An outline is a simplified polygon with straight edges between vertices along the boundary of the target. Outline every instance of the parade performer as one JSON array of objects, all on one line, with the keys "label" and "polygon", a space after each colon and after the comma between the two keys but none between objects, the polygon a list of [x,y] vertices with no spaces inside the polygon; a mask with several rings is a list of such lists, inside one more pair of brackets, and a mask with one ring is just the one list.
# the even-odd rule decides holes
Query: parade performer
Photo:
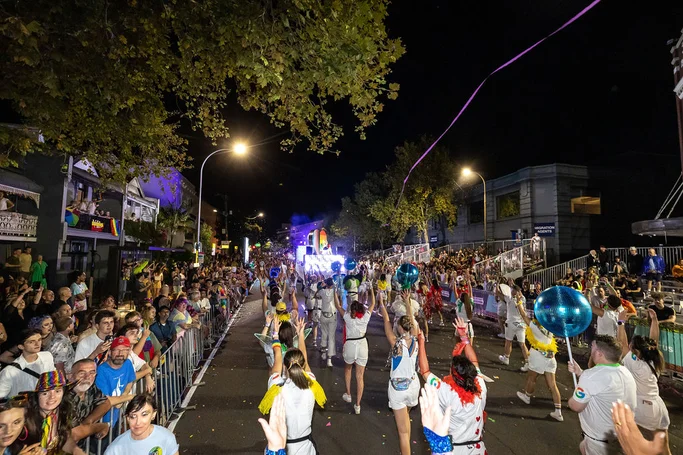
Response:
[{"label": "parade performer", "polygon": [[432,320],[431,317],[433,312],[435,311],[438,313],[440,320],[440,326],[444,326],[442,311],[443,305],[443,301],[441,293],[441,289],[436,279],[432,279],[432,284],[427,295],[427,304],[429,307],[429,317],[425,316],[431,325]]},{"label": "parade performer", "polygon": [[[281,343],[282,353],[286,352],[290,348],[298,348],[299,344],[299,338],[298,333],[293,328],[291,320],[284,320],[277,318],[271,313],[266,316],[266,323],[261,333],[254,334],[259,341],[264,350],[269,367],[273,368],[274,360],[274,353],[272,349],[272,341],[276,333]],[[306,328],[304,331],[304,339],[309,335],[312,329]],[[273,329],[273,334],[268,334],[271,328]],[[291,319],[294,321],[297,319]]]},{"label": "parade performer", "polygon": [[[465,321],[467,325],[467,335],[472,343],[474,339],[474,335],[473,326],[471,322],[473,311],[473,307],[471,299],[469,294],[463,291],[460,296],[456,302],[456,316],[461,319]],[[456,334],[457,336],[457,329]]]},{"label": "parade performer", "polygon": [[377,288],[378,292],[377,293],[378,303],[380,304],[388,302],[389,295],[388,294],[390,284],[391,283],[387,282],[386,274],[381,274],[377,283]]},{"label": "parade performer", "polygon": [[345,363],[345,379],[346,391],[341,398],[346,402],[352,403],[351,388],[351,376],[354,364],[356,367],[356,374],[357,392],[356,403],[353,405],[355,414],[360,414],[361,409],[360,404],[364,388],[364,373],[367,363],[369,350],[366,335],[367,327],[375,305],[375,297],[373,288],[371,286],[370,291],[370,307],[366,310],[365,306],[357,301],[353,301],[349,307],[347,312],[342,308],[339,297],[335,298],[335,304],[344,321],[345,325],[343,352],[343,356]]},{"label": "parade performer", "polygon": [[321,316],[320,314],[321,348],[322,359],[327,361],[327,367],[332,367],[332,359],[336,354],[337,311],[336,310],[337,304],[336,300],[339,298],[335,290],[335,284],[332,278],[327,278],[322,286],[316,291],[315,298],[320,300]]},{"label": "parade performer", "polygon": [[[308,363],[305,343],[301,343],[301,349],[291,349],[287,351],[283,359],[280,341],[275,333],[272,342],[272,347],[275,354],[275,361],[268,382],[268,390],[264,397],[259,405],[259,410],[266,415],[270,410],[276,397],[284,396],[287,430],[287,455],[317,455],[317,449],[312,437],[311,426],[315,403],[322,407],[327,400],[324,391],[311,371]],[[295,322],[297,333],[300,338],[304,336],[304,329],[305,323],[303,318]]]},{"label": "parade performer", "polygon": [[512,289],[507,284],[500,284],[498,287],[498,297],[506,304],[505,341],[505,351],[503,355],[499,356],[499,361],[505,365],[509,365],[510,356],[512,351],[512,342],[516,339],[518,342],[524,358],[524,364],[519,370],[523,372],[528,372],[528,361],[529,353],[525,343],[526,326],[522,318],[516,308],[518,304],[524,305],[526,301],[519,287],[515,285]]},{"label": "parade performer", "polygon": [[650,441],[654,440],[658,433],[664,432],[664,455],[671,454],[668,439],[668,428],[670,424],[670,417],[665,404],[661,398],[658,385],[659,376],[665,368],[664,357],[658,346],[659,334],[659,322],[654,309],[649,309],[648,314],[651,320],[649,337],[635,335],[629,344],[624,326],[625,321],[631,316],[626,310],[620,314],[620,323],[618,329],[618,339],[622,346],[623,364],[632,374],[636,383],[636,390],[637,406],[635,410],[635,421],[645,438]]},{"label": "parade performer", "polygon": [[539,323],[537,319],[530,320],[522,303],[520,299],[517,302],[517,310],[527,326],[526,331],[526,338],[531,346],[529,354],[529,369],[525,386],[523,391],[517,391],[517,395],[525,404],[530,404],[531,397],[534,393],[536,381],[539,375],[543,375],[545,379],[552,396],[554,405],[554,411],[549,414],[553,419],[562,422],[563,418],[561,411],[561,396],[556,383],[556,376],[557,362],[555,358],[557,351],[557,345],[554,336]]},{"label": "parade performer", "polygon": [[450,407],[451,411],[449,430],[453,448],[453,455],[486,455],[486,449],[482,438],[486,416],[484,409],[486,404],[487,389],[484,381],[478,374],[476,366],[470,359],[476,359],[476,355],[467,335],[467,325],[462,319],[456,319],[456,326],[460,339],[461,353],[453,356],[450,368],[450,373],[441,380],[431,373],[426,353],[424,338],[421,333],[418,337],[419,347],[419,364],[422,375],[427,383],[436,387],[442,411]]},{"label": "parade performer", "polygon": [[[410,441],[410,423],[409,412],[411,408],[417,405],[420,385],[416,372],[416,364],[418,349],[416,339],[419,330],[413,317],[407,315],[400,317],[397,327],[399,336],[395,335],[394,330],[384,303],[380,302],[380,308],[384,321],[385,336],[392,347],[391,354],[391,369],[388,390],[389,406],[393,411],[399,435],[399,443],[402,455],[407,455],[411,454]],[[409,293],[405,292],[404,297],[409,314],[411,313]]]},{"label": "parade performer", "polygon": [[346,291],[347,295],[347,307],[349,307],[353,301],[358,301],[358,293],[359,287],[364,280],[364,277],[361,271],[361,273],[354,275],[348,275],[344,277],[343,282],[343,286]]}]

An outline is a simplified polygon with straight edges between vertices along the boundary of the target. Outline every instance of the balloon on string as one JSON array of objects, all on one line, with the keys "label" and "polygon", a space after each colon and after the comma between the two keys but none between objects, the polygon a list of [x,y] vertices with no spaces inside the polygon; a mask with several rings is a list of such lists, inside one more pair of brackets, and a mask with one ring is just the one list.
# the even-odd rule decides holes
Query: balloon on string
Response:
[{"label": "balloon on string", "polygon": [[270,278],[274,279],[277,278],[280,273],[280,268],[278,267],[274,267],[270,269]]},{"label": "balloon on string", "polygon": [[344,267],[345,267],[347,271],[351,271],[355,269],[357,264],[356,265],[356,261],[352,258],[348,258],[345,260]]},{"label": "balloon on string", "polygon": [[340,271],[342,267],[342,266],[341,262],[337,261],[334,261],[331,265],[331,270],[336,273]]},{"label": "balloon on string", "polygon": [[583,294],[573,288],[562,286],[554,286],[543,291],[537,298],[534,305],[535,316],[542,326],[557,336],[566,337],[574,337],[584,332],[591,323],[592,315],[591,305]]},{"label": "balloon on string", "polygon": [[409,289],[418,280],[419,276],[419,272],[416,266],[410,263],[404,263],[398,268],[396,272],[396,276],[397,280],[401,286],[403,290]]}]

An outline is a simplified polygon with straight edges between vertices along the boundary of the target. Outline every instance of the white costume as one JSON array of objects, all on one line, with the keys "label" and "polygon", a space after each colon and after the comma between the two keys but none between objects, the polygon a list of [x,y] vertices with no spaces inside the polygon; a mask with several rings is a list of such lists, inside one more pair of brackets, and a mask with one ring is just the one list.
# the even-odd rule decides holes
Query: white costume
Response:
[{"label": "white costume", "polygon": [[346,340],[343,347],[343,357],[346,364],[351,364],[355,363],[359,366],[366,367],[369,355],[368,343],[365,337],[369,321],[371,316],[370,312],[366,311],[361,318],[353,318],[349,312],[345,313],[343,318],[346,326]]},{"label": "white costume", "polygon": [[321,349],[325,355],[331,357],[336,355],[336,346],[335,341],[337,325],[337,312],[334,303],[334,289],[330,288],[327,288],[317,291],[320,301],[321,315],[319,323],[321,334]]},{"label": "white costume", "polygon": [[657,376],[646,362],[637,358],[630,350],[622,361],[623,365],[630,371],[633,376],[636,383],[636,387],[637,407],[634,412],[635,420],[638,425],[651,431],[668,429],[670,422],[669,414],[665,404],[659,395],[658,380]]},{"label": "white costume", "polygon": [[[401,351],[399,355],[391,357],[391,366],[390,379],[388,389],[389,406],[393,411],[407,407],[411,408],[417,405],[420,388],[420,382],[416,373],[417,347],[417,343],[414,337],[410,337],[410,344],[407,344],[406,339],[402,338],[398,341]],[[412,348],[412,355],[410,351]]]},{"label": "white costume", "polygon": [[[269,377],[268,384],[269,389],[274,384],[281,384],[282,389],[281,394],[284,398],[285,404],[287,435],[288,444],[286,448],[288,455],[316,455],[317,452],[314,443],[309,439],[305,439],[300,442],[290,443],[289,441],[300,439],[311,435],[311,425],[315,403],[315,398],[313,392],[309,389],[301,390],[289,379],[284,380],[279,373],[275,373]],[[311,373],[307,374],[315,381],[315,376]]]}]

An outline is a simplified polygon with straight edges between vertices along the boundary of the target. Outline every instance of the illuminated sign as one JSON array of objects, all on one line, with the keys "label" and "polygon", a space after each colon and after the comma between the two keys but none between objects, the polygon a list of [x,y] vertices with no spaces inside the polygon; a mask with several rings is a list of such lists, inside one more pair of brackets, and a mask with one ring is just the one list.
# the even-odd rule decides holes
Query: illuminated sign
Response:
[{"label": "illuminated sign", "polygon": [[91,224],[91,231],[102,232],[104,228],[104,223],[100,220],[96,219],[92,219]]}]

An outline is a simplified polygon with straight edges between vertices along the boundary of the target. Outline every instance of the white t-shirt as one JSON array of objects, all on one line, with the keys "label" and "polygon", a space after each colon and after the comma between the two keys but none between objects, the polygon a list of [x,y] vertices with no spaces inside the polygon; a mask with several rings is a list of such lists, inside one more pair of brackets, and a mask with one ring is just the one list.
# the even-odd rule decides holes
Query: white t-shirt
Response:
[{"label": "white t-shirt", "polygon": [[129,355],[129,359],[132,363],[135,371],[136,373],[138,372],[145,366],[146,362],[137,355],[131,350],[131,351]]},{"label": "white t-shirt", "polygon": [[[37,378],[12,366],[6,366],[0,373],[0,398],[15,396],[21,392],[34,390],[38,380]],[[39,374],[42,373],[55,370],[54,360],[52,354],[47,351],[42,351],[37,354],[38,356],[37,360],[28,364],[22,354],[14,361],[23,369],[27,368]]]},{"label": "white t-shirt", "polygon": [[371,315],[370,311],[366,311],[361,318],[352,318],[350,312],[346,312],[343,318],[346,325],[346,339],[359,338],[363,337],[366,334],[367,328]]},{"label": "white t-shirt", "polygon": [[623,306],[621,306],[617,309],[613,310],[608,307],[604,309],[604,316],[597,316],[597,335],[607,335],[616,338],[617,334],[618,322],[618,317],[620,312],[624,310]]},{"label": "white t-shirt", "polygon": [[[311,434],[311,425],[315,403],[315,398],[312,391],[308,389],[303,390],[298,388],[290,379],[285,380],[280,374],[275,373],[269,377],[268,384],[268,389],[274,384],[282,384],[282,389],[280,393],[284,396],[287,433],[287,439],[297,439]],[[303,442],[287,445],[287,455],[316,455],[315,448],[309,439]],[[315,376],[311,373],[308,373],[311,379],[315,380]]]},{"label": "white t-shirt", "polygon": [[179,446],[173,433],[165,428],[154,424],[154,429],[148,437],[142,440],[133,440],[130,429],[118,437],[109,445],[105,452],[105,455],[152,454],[157,455],[174,455],[179,452]]},{"label": "white t-shirt", "polygon": [[98,345],[104,341],[97,336],[97,333],[94,333],[82,339],[77,345],[75,353],[74,362],[83,359],[87,357],[96,349]]},{"label": "white t-shirt", "polygon": [[584,371],[579,380],[573,396],[574,400],[580,403],[587,403],[586,407],[579,415],[582,431],[590,437],[599,440],[616,440],[611,412],[613,403],[620,399],[635,411],[637,403],[636,394],[637,386],[632,374],[624,366],[604,365],[599,364],[594,367]]},{"label": "white t-shirt", "polygon": [[[480,387],[481,393],[479,397],[475,397],[473,403],[463,404],[458,394],[454,392],[448,384],[443,382],[434,375],[430,373],[426,381],[436,387],[441,408],[443,411],[450,405],[452,410],[449,428],[449,432],[454,442],[476,441],[482,439],[484,426],[484,410],[486,405],[487,391],[485,383],[481,377],[476,378],[477,383]],[[457,448],[464,449],[466,446],[457,446]]]},{"label": "white t-shirt", "polygon": [[644,361],[637,358],[630,350],[623,359],[622,363],[631,373],[636,383],[636,393],[637,397],[646,399],[659,397],[658,378],[653,372],[649,365]]},{"label": "white t-shirt", "polygon": [[521,315],[518,309],[516,304],[518,300],[522,300],[524,308],[526,308],[526,297],[519,295],[509,298],[505,297],[506,308],[507,314],[507,320],[506,318],[508,324],[525,325]]},{"label": "white t-shirt", "polygon": [[0,198],[0,211],[7,211],[8,209],[8,204],[7,204],[9,200],[8,199],[3,197],[4,198]]},{"label": "white t-shirt", "polygon": [[[391,308],[394,314],[396,319],[397,319],[407,314],[407,307],[401,296],[397,296],[396,300],[392,303]],[[410,304],[411,302],[411,309],[413,312],[413,316],[417,318],[420,308],[419,302],[411,297]]]},{"label": "white t-shirt", "polygon": [[336,309],[334,303],[334,289],[329,288],[325,288],[320,290],[319,294],[321,302],[320,307],[323,312],[330,313],[335,313]]}]

